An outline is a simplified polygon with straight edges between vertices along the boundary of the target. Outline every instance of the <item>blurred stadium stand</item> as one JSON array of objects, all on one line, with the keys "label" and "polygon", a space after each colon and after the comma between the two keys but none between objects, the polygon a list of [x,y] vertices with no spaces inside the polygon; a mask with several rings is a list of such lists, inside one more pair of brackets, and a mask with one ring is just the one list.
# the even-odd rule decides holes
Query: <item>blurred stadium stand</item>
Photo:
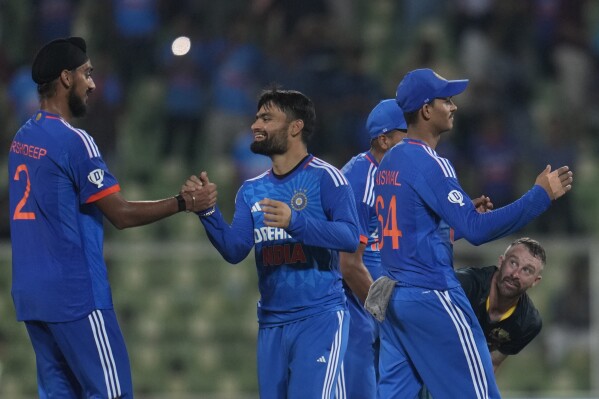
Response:
[{"label": "blurred stadium stand", "polygon": [[[106,252],[116,308],[129,348],[137,395],[141,398],[206,398],[239,399],[257,397],[255,357],[257,284],[254,265],[250,257],[239,265],[226,265],[211,246],[198,241],[112,242],[107,245]],[[529,292],[544,318],[544,326],[540,335],[518,355],[508,358],[498,374],[498,383],[505,398],[588,397],[599,388],[595,376],[599,374],[599,296],[591,290],[587,298],[588,324],[571,326],[567,335],[555,338],[556,328],[567,326],[567,320],[557,320],[555,302],[568,286],[569,277],[584,265],[573,263],[573,259],[584,259],[593,271],[584,281],[589,287],[599,283],[599,250],[588,240],[571,240],[561,237],[537,237],[547,250],[548,262],[541,285]],[[19,399],[34,397],[36,391],[34,357],[23,324],[14,322],[14,311],[8,293],[10,289],[10,247],[6,244],[0,246],[0,264],[5,272],[0,274],[0,365],[0,397]],[[456,243],[456,267],[494,265],[510,240],[504,239],[479,247],[460,242]],[[584,312],[585,304],[580,302],[571,312]],[[582,284],[576,290],[589,293]],[[189,236],[200,236],[189,229]],[[566,345],[556,354],[559,345]],[[579,342],[571,342],[574,336]]]}]

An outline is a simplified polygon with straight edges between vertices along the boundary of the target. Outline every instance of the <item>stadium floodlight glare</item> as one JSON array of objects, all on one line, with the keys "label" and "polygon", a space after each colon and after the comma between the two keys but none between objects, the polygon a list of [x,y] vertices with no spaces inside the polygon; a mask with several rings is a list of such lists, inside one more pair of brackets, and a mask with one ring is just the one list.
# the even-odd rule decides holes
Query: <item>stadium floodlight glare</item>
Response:
[{"label": "stadium floodlight glare", "polygon": [[182,56],[188,53],[191,47],[191,42],[189,38],[185,36],[181,36],[176,38],[173,42],[171,47],[172,51],[172,53],[176,56]]}]

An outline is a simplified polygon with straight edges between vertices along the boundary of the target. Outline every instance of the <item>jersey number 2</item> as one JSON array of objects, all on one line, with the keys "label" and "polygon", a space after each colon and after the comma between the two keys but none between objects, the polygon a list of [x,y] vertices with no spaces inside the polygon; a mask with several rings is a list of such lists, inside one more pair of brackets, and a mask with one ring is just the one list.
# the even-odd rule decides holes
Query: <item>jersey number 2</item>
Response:
[{"label": "jersey number 2", "polygon": [[15,211],[13,215],[13,220],[32,220],[36,218],[34,212],[21,212],[26,203],[29,196],[31,187],[28,170],[26,164],[22,164],[17,167],[14,177],[15,182],[20,180],[20,173],[23,172],[26,177],[26,187],[23,196],[16,206]]},{"label": "jersey number 2", "polygon": [[[379,249],[383,248],[386,236],[387,237],[391,238],[391,244],[393,249],[399,249],[399,238],[402,237],[402,231],[398,229],[397,222],[396,197],[394,194],[390,200],[388,206],[385,205],[383,198],[379,195],[376,199],[376,211],[379,223],[379,228],[382,232],[382,238],[379,244]],[[383,212],[387,209],[385,218],[383,218]]]}]

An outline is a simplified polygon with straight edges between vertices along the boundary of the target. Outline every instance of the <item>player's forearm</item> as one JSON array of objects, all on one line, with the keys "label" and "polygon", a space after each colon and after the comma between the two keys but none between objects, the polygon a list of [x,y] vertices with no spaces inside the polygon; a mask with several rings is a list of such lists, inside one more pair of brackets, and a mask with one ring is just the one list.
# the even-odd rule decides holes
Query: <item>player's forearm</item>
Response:
[{"label": "player's forearm", "polygon": [[475,245],[480,245],[489,241],[507,236],[519,230],[535,218],[544,212],[550,205],[550,200],[544,190],[539,186],[535,186],[518,200],[506,206],[493,211],[482,214],[476,212],[472,212],[466,222],[461,226],[455,226],[456,236],[465,238],[471,243]]},{"label": "player's forearm", "polygon": [[149,224],[179,212],[179,207],[176,198],[170,198],[154,201],[126,201],[117,193],[96,201],[96,204],[111,223],[118,229],[122,229],[140,226]]},{"label": "player's forearm", "polygon": [[217,206],[214,213],[208,216],[198,216],[206,231],[209,240],[225,260],[230,263],[235,264],[240,262],[247,257],[253,245],[252,231],[239,226],[229,226],[225,221],[220,211]]},{"label": "player's forearm", "polygon": [[294,212],[290,225],[287,229],[288,233],[298,240],[308,245],[338,250],[348,252],[355,252],[359,243],[359,237],[357,225],[347,221],[334,221],[320,220],[303,216],[300,212]]},{"label": "player's forearm", "polygon": [[354,294],[358,297],[362,304],[364,303],[368,294],[368,291],[372,283],[372,278],[362,261],[362,255],[360,249],[364,246],[361,244],[358,250],[354,253],[340,252],[340,267],[343,278]]}]

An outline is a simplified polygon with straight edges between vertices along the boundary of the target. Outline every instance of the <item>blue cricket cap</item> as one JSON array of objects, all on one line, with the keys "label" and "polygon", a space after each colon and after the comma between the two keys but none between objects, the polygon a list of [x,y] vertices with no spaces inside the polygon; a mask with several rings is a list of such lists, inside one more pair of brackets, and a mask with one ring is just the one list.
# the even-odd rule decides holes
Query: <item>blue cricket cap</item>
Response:
[{"label": "blue cricket cap", "polygon": [[444,98],[454,96],[463,92],[466,88],[469,81],[468,79],[458,80],[447,80],[430,69],[416,69],[406,74],[398,86],[396,93],[396,101],[404,112],[408,113],[418,110],[424,105],[429,103],[436,98]]},{"label": "blue cricket cap", "polygon": [[394,130],[407,130],[407,125],[403,115],[403,111],[397,103],[395,99],[386,99],[377,104],[370,113],[367,119],[366,125],[370,138],[374,139],[381,135]]}]

